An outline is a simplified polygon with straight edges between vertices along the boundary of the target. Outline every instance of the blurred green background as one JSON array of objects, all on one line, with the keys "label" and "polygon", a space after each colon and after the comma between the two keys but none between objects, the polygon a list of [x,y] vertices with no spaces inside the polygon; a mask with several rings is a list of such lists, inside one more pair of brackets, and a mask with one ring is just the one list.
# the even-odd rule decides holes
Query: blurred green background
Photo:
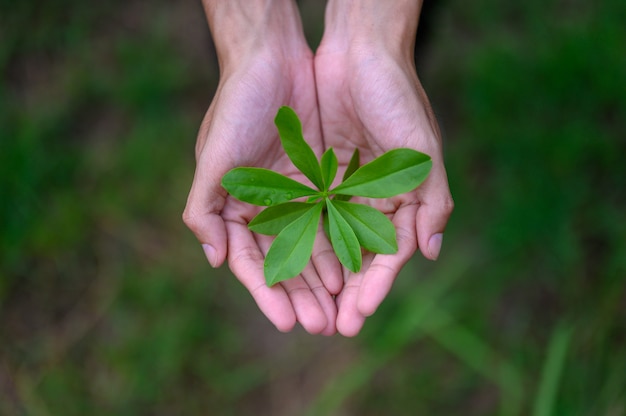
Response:
[{"label": "blurred green background", "polygon": [[[443,0],[427,2],[417,45],[418,72],[432,101],[444,134],[449,180],[457,207],[447,229],[442,256],[435,264],[416,256],[402,273],[388,298],[356,339],[313,337],[300,330],[281,335],[270,325],[226,267],[212,271],[195,239],[180,220],[193,173],[195,134],[218,81],[215,57],[200,1],[0,1],[0,415],[626,415],[626,17],[624,0],[521,2]],[[323,1],[300,1],[308,36],[314,45],[322,34]]]}]

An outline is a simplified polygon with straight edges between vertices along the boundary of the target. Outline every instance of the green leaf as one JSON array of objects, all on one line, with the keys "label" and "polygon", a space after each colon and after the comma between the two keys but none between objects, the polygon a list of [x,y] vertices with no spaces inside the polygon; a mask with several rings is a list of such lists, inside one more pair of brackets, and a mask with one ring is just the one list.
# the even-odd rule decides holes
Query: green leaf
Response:
[{"label": "green leaf", "polygon": [[348,178],[359,168],[360,164],[360,155],[359,150],[360,149],[356,148],[355,149],[347,167],[346,171],[344,172],[343,181],[344,181]]},{"label": "green leaf", "polygon": [[284,106],[279,109],[275,119],[275,123],[278,129],[281,142],[284,149],[287,155],[294,165],[320,190],[324,189],[324,183],[320,166],[316,156],[312,149],[304,139],[302,131],[302,125],[295,111],[289,107]]},{"label": "green leaf", "polygon": [[279,234],[285,227],[300,217],[313,206],[312,204],[299,202],[288,202],[277,205],[268,207],[262,211],[249,222],[248,227],[251,230],[260,234],[271,235]]},{"label": "green leaf", "polygon": [[322,222],[323,230],[328,240],[330,241],[330,232],[328,216],[327,210],[325,210],[323,211]]},{"label": "green leaf", "polygon": [[[355,148],[346,170],[344,173],[342,181],[344,181],[348,178],[359,168],[360,164],[360,156],[359,149]],[[345,195],[339,194],[334,197],[334,201],[349,201],[352,196],[350,195]]]},{"label": "green leaf", "polygon": [[335,207],[330,199],[326,198],[326,202],[328,213],[330,239],[334,250],[338,258],[343,265],[350,270],[355,273],[360,270],[362,263],[362,257],[359,242],[354,232],[350,226]]},{"label": "green leaf", "polygon": [[311,256],[315,239],[317,232],[323,204],[319,203],[314,205],[301,216],[283,229],[274,240],[266,256],[264,266],[264,272],[267,286],[271,286],[281,281],[289,279],[300,274],[308,262]]},{"label": "green leaf", "polygon": [[331,191],[333,193],[375,198],[385,198],[412,191],[422,183],[427,177],[432,165],[432,161],[429,156],[411,149],[399,148],[387,152],[356,170],[348,179]]},{"label": "green leaf", "polygon": [[246,167],[235,168],[226,173],[222,179],[222,186],[234,197],[245,202],[256,205],[265,206],[276,205],[299,197],[315,195],[318,191],[276,172],[262,168]]},{"label": "green leaf", "polygon": [[376,209],[367,205],[338,201],[333,201],[333,205],[351,227],[355,234],[361,246],[374,253],[389,254],[397,253],[398,248],[397,243],[395,226],[385,215]]},{"label": "green leaf", "polygon": [[324,182],[325,185],[323,189],[328,190],[332,184],[337,172],[338,167],[338,163],[337,158],[332,148],[329,148],[323,155],[321,161],[321,169]]},{"label": "green leaf", "polygon": [[533,416],[547,416],[555,414],[555,404],[558,394],[558,388],[565,364],[573,330],[561,324],[553,332],[550,340],[541,378],[534,405]]}]

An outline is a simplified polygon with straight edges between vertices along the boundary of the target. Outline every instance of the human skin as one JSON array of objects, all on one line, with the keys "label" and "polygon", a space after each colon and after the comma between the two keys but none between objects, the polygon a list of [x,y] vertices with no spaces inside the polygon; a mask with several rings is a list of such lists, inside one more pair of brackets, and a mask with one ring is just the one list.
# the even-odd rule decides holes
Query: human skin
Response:
[{"label": "human skin", "polygon": [[234,199],[221,187],[221,178],[229,170],[238,166],[257,166],[277,171],[302,182],[308,181],[291,163],[284,153],[273,121],[277,109],[284,104],[292,107],[302,119],[304,135],[319,157],[323,151],[313,69],[313,55],[303,35],[297,7],[292,0],[205,0],[204,6],[215,43],[220,69],[220,80],[216,93],[201,125],[196,144],[196,171],[183,217],[184,221],[202,244],[210,264],[217,268],[227,259],[232,272],[250,292],[260,309],[280,331],[290,331],[298,321],[311,334],[334,335],[337,309],[333,297],[343,288],[340,265],[322,232],[317,239],[312,261],[299,276],[271,287],[266,286],[263,270],[264,258],[272,238],[252,233],[247,226],[248,221],[258,213],[259,208]]},{"label": "human skin", "polygon": [[[444,228],[453,208],[442,156],[441,136],[427,98],[416,74],[413,51],[421,0],[328,0],[324,36],[315,56],[306,44],[297,8],[293,0],[203,0],[216,47],[220,69],[220,80],[217,91],[199,130],[196,148],[197,166],[183,219],[202,244],[210,264],[217,267],[227,259],[232,272],[250,292],[261,310],[280,331],[290,331],[298,321],[309,333],[357,335],[367,316],[372,315],[388,293],[401,268],[419,248],[426,258],[434,260],[439,256]],[[263,275],[263,262],[272,238],[252,233],[246,225],[260,209],[230,197],[220,185],[222,176],[236,166],[256,166],[275,170],[302,182],[308,181],[290,162],[282,149],[273,120],[277,109],[284,105],[292,106],[302,121],[304,135],[318,157],[329,147],[333,147],[344,170],[355,147],[359,148],[363,164],[392,148],[409,147],[432,156],[433,167],[427,180],[415,191],[389,199],[363,200],[386,213],[396,226],[399,250],[393,255],[365,254],[361,271],[355,274],[342,268],[323,232],[318,233],[311,262],[301,275],[268,288]]]},{"label": "human skin", "polygon": [[433,166],[428,179],[415,191],[386,200],[360,200],[374,206],[387,214],[396,227],[399,251],[392,255],[366,253],[361,271],[357,274],[344,269],[344,287],[337,299],[338,309],[337,330],[344,335],[353,336],[359,332],[367,316],[372,315],[388,293],[401,268],[418,249],[427,259],[435,260],[440,252],[443,232],[453,207],[442,156],[441,135],[427,97],[418,78],[414,62],[414,43],[422,1],[406,0],[385,1],[373,0],[329,0],[326,11],[324,36],[315,56],[315,75],[324,147],[333,147],[344,169],[355,147],[359,149],[364,163],[393,148],[404,147],[415,149],[432,156]]}]

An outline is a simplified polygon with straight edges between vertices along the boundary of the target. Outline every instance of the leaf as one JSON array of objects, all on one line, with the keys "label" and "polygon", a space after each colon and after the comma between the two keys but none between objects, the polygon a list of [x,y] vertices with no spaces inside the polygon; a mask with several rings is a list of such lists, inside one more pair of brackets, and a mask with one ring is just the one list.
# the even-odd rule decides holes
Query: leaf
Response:
[{"label": "leaf", "polygon": [[279,109],[275,119],[275,123],[278,129],[281,142],[284,149],[287,155],[294,165],[320,190],[324,189],[324,183],[320,166],[316,156],[312,149],[304,139],[302,131],[302,125],[295,111],[289,107],[284,106]]},{"label": "leaf", "polygon": [[249,222],[248,228],[256,233],[268,235],[277,235],[288,225],[300,217],[313,206],[312,204],[299,202],[287,202],[281,204],[268,207],[262,211]]},{"label": "leaf", "polygon": [[359,168],[360,164],[360,155],[359,150],[360,149],[356,148],[355,149],[347,167],[346,171],[344,172],[343,181],[344,181],[348,178]]},{"label": "leaf", "polygon": [[251,204],[265,206],[276,205],[300,197],[314,195],[318,193],[318,191],[276,172],[262,168],[246,167],[235,168],[226,173],[222,179],[222,186],[234,197],[240,200]]},{"label": "leaf", "polygon": [[319,203],[314,205],[301,216],[283,229],[274,240],[266,256],[264,266],[264,271],[267,287],[271,286],[279,282],[296,276],[301,273],[308,262],[311,256],[315,239],[317,232],[323,204]]},{"label": "leaf", "polygon": [[330,199],[326,199],[328,214],[330,238],[334,250],[338,258],[343,265],[350,270],[355,273],[360,270],[362,263],[362,257],[359,242],[354,232],[350,226],[335,207]]},{"label": "leaf", "polygon": [[327,210],[325,210],[324,212],[323,210],[322,222],[323,230],[328,240],[330,241],[330,232],[328,216]]},{"label": "leaf", "polygon": [[323,155],[321,161],[321,168],[323,180],[325,185],[323,189],[328,190],[332,184],[337,172],[338,167],[338,163],[337,158],[332,148],[329,148]]},{"label": "leaf", "polygon": [[355,234],[361,246],[374,253],[390,254],[396,253],[398,249],[397,243],[395,226],[385,215],[376,209],[367,205],[338,201],[333,201],[333,205],[351,227]]},{"label": "leaf", "polygon": [[411,149],[399,148],[387,152],[356,170],[348,179],[331,191],[333,193],[375,198],[385,198],[412,191],[422,183],[427,177],[432,165],[432,161],[429,156]]},{"label": "leaf", "polygon": [[[360,164],[360,156],[359,149],[355,148],[346,170],[343,176],[343,182],[349,177],[359,168]],[[352,196],[350,195],[345,195],[339,194],[334,197],[334,201],[349,201]]]},{"label": "leaf", "polygon": [[555,404],[558,394],[558,389],[564,368],[571,339],[572,333],[572,329],[561,324],[553,332],[548,347],[547,355],[544,363],[540,382],[536,396],[533,415],[536,416],[547,416],[555,414]]}]

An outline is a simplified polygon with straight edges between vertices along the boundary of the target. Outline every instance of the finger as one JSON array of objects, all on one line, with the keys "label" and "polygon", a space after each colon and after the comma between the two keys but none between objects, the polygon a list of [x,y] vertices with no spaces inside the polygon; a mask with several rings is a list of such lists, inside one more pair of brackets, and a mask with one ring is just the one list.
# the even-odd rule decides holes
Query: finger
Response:
[{"label": "finger", "polygon": [[400,207],[394,216],[393,221],[395,225],[398,244],[398,252],[392,255],[385,255],[379,254],[375,256],[371,264],[365,271],[358,295],[358,311],[365,316],[369,316],[373,314],[389,292],[393,283],[403,267],[415,252],[417,248],[417,241],[415,231],[415,226],[417,206],[412,204]]},{"label": "finger", "polygon": [[227,253],[226,228],[223,220],[221,216],[213,213],[193,214],[186,209],[183,215],[183,220],[187,226],[192,230],[201,244],[208,261],[212,267],[218,267],[223,264]]},{"label": "finger", "polygon": [[267,288],[263,270],[263,261],[264,257],[252,235],[246,225],[232,221],[226,221],[226,228],[228,235],[228,260],[230,268],[237,278],[251,294],[261,311],[276,327],[280,332],[288,332],[293,328],[296,322],[296,315],[289,297],[281,285],[275,285]]},{"label": "finger", "polygon": [[[336,306],[331,296],[323,285],[321,280],[314,266],[309,262],[303,271],[299,276],[286,280],[281,283],[288,295],[296,315],[297,320],[307,332],[314,334],[333,335],[336,331],[335,327],[336,313]],[[271,244],[271,239],[261,236],[257,236],[258,243],[264,253],[267,253]]]},{"label": "finger", "polygon": [[353,275],[347,281],[343,288],[338,301],[338,310],[336,326],[339,333],[347,337],[351,337],[355,336],[360,332],[365,320],[365,316],[358,311],[357,304],[360,282],[362,278],[362,275]]},{"label": "finger", "polygon": [[423,255],[427,258],[435,261],[439,256],[442,244],[443,236],[448,220],[454,208],[454,203],[450,193],[445,170],[441,164],[435,164],[428,179],[417,191],[420,204],[416,217],[416,229],[418,240],[418,245]]},{"label": "finger", "polygon": [[227,253],[227,234],[224,222],[220,215],[226,201],[226,193],[220,183],[223,173],[220,169],[214,170],[217,165],[210,157],[203,154],[199,158],[194,178],[183,215],[183,221],[194,233],[204,249],[210,264],[214,267],[219,267],[225,260]]},{"label": "finger", "polygon": [[343,277],[342,268],[332,247],[323,230],[320,229],[317,235],[312,256],[312,262],[328,293],[336,295],[341,291],[343,284]]},{"label": "finger", "polygon": [[[320,304],[318,299],[302,276],[298,276],[291,279],[286,280],[281,283],[288,295],[296,315],[297,320],[307,332],[314,334],[318,334],[325,330],[328,324],[326,315]],[[314,269],[306,272],[309,273],[315,273]],[[321,281],[318,285],[318,290],[321,286]]]},{"label": "finger", "polygon": [[365,322],[365,316],[361,314],[357,307],[359,292],[365,270],[369,267],[373,258],[373,253],[367,253],[363,258],[361,273],[352,273],[346,269],[346,274],[347,278],[341,293],[337,296],[336,301],[338,310],[337,315],[337,331],[343,335],[349,337],[355,336],[359,333]]},{"label": "finger", "polygon": [[314,267],[310,263],[301,274],[316,299],[321,309],[325,316],[326,321],[326,325],[320,333],[321,335],[329,336],[336,333],[336,328],[337,308],[333,297],[323,284]]},{"label": "finger", "polygon": [[[336,308],[330,294],[322,284],[321,280],[314,266],[309,262],[303,271],[299,276],[280,282],[290,299],[297,320],[308,333],[315,334],[321,333],[325,335],[332,335],[335,331]],[[253,234],[262,252],[266,254],[271,245],[272,239],[266,236]]]}]

